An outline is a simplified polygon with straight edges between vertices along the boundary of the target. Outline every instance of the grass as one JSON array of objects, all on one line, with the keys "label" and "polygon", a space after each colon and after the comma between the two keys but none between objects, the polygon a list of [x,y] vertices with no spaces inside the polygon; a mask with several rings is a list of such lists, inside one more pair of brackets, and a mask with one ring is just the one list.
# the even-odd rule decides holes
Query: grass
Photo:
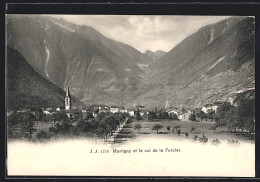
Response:
[{"label": "grass", "polygon": [[[159,121],[155,120],[151,123],[148,119],[138,120],[134,120],[130,123],[127,123],[120,133],[119,133],[117,137],[120,141],[124,139],[134,139],[139,137],[137,136],[143,136],[147,137],[152,136],[161,137],[163,136],[168,137],[173,137],[186,138],[185,133],[189,133],[188,138],[192,139],[193,136],[196,135],[200,138],[203,134],[210,139],[208,140],[218,139],[221,141],[229,139],[233,139],[241,141],[241,140],[251,142],[255,142],[252,140],[250,140],[246,137],[245,137],[240,133],[236,135],[228,131],[226,127],[218,127],[215,132],[209,128],[215,124],[210,122],[197,122],[187,121],[167,120],[163,120]],[[48,132],[50,127],[53,126],[53,122],[36,122],[34,127],[38,130],[31,135],[34,139],[41,130]],[[163,126],[163,128],[159,130],[159,132],[157,135],[157,131],[152,131],[151,129],[155,124],[159,124]],[[181,135],[178,136],[177,132],[172,132],[173,127],[180,126],[181,131]],[[12,127],[11,130],[15,133],[19,133],[20,127]],[[138,123],[138,124],[142,125],[140,131],[134,129],[134,125]],[[191,132],[191,127],[195,127],[195,131]],[[170,131],[167,130],[167,126],[170,126]]]},{"label": "grass", "polygon": [[[234,133],[230,133],[227,129],[226,127],[218,127],[215,131],[210,129],[215,123],[207,122],[208,123],[202,122],[183,121],[171,120],[163,120],[159,121],[155,120],[151,122],[146,119],[137,121],[135,119],[131,124],[130,122],[128,127],[132,127],[132,130],[134,134],[138,137],[138,135],[144,135],[157,136],[159,137],[163,135],[167,136],[168,135],[169,137],[178,136],[177,132],[172,132],[173,127],[178,126],[182,126],[180,127],[181,131],[181,138],[186,138],[185,134],[186,132],[189,134],[188,137],[191,138],[195,135],[199,136],[200,137],[204,134],[210,140],[216,139],[223,140],[232,139],[248,141],[249,140],[245,137],[240,136],[242,135],[235,135]],[[156,131],[152,131],[151,129],[155,124],[159,124],[163,126],[163,128],[159,130],[159,131],[158,135]],[[142,126],[139,132],[137,131],[139,130],[134,130],[134,125],[138,123]],[[191,132],[191,127],[195,127],[195,131]],[[170,131],[167,130],[167,126],[170,126]]]}]

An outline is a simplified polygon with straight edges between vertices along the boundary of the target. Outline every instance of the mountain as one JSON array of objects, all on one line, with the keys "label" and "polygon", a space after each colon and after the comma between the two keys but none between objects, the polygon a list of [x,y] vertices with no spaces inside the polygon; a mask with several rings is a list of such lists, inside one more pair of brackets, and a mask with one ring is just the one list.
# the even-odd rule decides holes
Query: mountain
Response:
[{"label": "mountain", "polygon": [[238,93],[242,93],[255,88],[255,57],[254,53],[255,23],[253,17],[232,17],[214,24],[205,26],[186,38],[168,52],[156,51],[155,53],[148,51],[144,54],[130,46],[108,38],[104,36],[91,27],[76,25],[67,21],[46,16],[34,15],[7,15],[7,45],[17,50],[42,77],[64,89],[69,85],[71,89],[72,94],[88,105],[93,103],[111,105],[118,104],[126,106],[143,105],[147,107],[164,106],[166,99],[169,105],[179,107],[201,107],[205,104],[223,100],[234,100]]},{"label": "mountain", "polygon": [[143,82],[144,84],[143,89],[146,93],[137,97],[136,99],[147,105],[151,106],[155,104],[163,106],[167,99],[170,105],[184,107],[200,107],[207,103],[211,103],[218,100],[227,100],[234,97],[238,91],[239,92],[255,88],[255,82],[254,27],[254,18],[250,17],[232,17],[217,23],[203,27],[199,30],[185,39],[163,56],[157,61],[151,63],[148,68]]},{"label": "mountain", "polygon": [[84,102],[88,104],[92,102],[97,103],[118,104],[119,99],[122,105],[126,101],[133,98],[134,93],[138,90],[138,86],[144,74],[146,68],[151,61],[149,57],[143,54],[130,46],[105,37],[91,27],[75,25],[64,20],[45,16],[7,15],[7,44],[12,48],[16,49],[40,75],[62,88],[70,87],[72,94]]},{"label": "mountain", "polygon": [[[65,91],[64,91],[55,85],[39,75],[27,62],[19,53],[19,52],[11,48],[7,47],[7,93],[6,91],[7,97],[7,105],[8,109],[16,109],[27,108],[33,106],[47,107],[64,106]],[[72,107],[82,107],[85,105],[79,101],[74,97],[72,97]]]},{"label": "mountain", "polygon": [[159,60],[160,58],[166,54],[166,52],[159,50],[158,50],[154,52],[150,50],[146,50],[144,54],[145,54],[151,58],[155,61]]}]

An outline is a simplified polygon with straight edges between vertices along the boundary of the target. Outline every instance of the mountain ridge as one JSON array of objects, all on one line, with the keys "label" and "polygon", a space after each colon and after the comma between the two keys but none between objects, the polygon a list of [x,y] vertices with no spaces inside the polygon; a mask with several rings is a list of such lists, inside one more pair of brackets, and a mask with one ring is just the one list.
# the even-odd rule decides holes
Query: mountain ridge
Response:
[{"label": "mountain ridge", "polygon": [[[168,52],[158,51],[156,57],[154,52],[148,50],[144,54],[128,45],[106,37],[91,27],[75,25],[64,20],[51,17],[20,17],[12,16],[7,18],[7,43],[21,53],[38,73],[63,89],[69,85],[73,94],[86,104],[97,103],[116,104],[130,106],[141,104],[148,107],[156,105],[163,106],[167,99],[171,105],[183,107],[199,107],[206,103],[221,99],[227,100],[234,95],[236,91],[247,88],[254,88],[254,18],[250,17],[232,17],[216,23],[202,27],[196,32],[186,38]],[[28,27],[24,26],[25,22],[29,23]]]}]

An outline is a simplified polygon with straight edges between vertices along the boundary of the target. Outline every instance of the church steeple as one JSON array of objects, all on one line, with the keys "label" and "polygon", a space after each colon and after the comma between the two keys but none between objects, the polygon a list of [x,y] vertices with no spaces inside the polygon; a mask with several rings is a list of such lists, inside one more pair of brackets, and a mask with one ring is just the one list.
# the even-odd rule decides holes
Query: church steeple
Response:
[{"label": "church steeple", "polygon": [[66,91],[65,102],[65,110],[71,110],[71,98],[69,90],[69,86]]},{"label": "church steeple", "polygon": [[165,109],[169,108],[169,104],[167,99],[166,101],[165,105]]},{"label": "church steeple", "polygon": [[70,98],[69,86],[66,91],[66,97],[69,96]]}]

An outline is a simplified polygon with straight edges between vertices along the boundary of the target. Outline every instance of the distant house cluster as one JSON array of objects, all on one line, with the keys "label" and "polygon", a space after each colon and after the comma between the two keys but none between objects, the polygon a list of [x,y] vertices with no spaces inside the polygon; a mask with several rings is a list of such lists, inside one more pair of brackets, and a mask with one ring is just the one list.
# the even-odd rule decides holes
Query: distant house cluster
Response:
[{"label": "distant house cluster", "polygon": [[201,110],[205,113],[212,112],[210,111],[215,111],[216,112],[218,107],[226,102],[224,101],[218,101],[220,102],[215,102],[212,104],[207,104],[203,107],[202,108]]},{"label": "distant house cluster", "polygon": [[[215,102],[211,104],[207,104],[203,107],[202,108],[192,109],[184,108],[180,109],[176,107],[171,107],[168,102],[168,100],[166,101],[165,106],[163,109],[155,110],[144,108],[146,107],[142,105],[138,105],[133,108],[129,109],[127,109],[122,106],[117,106],[115,105],[109,106],[101,104],[95,104],[79,109],[78,108],[74,109],[72,107],[71,97],[70,92],[68,87],[66,91],[65,101],[65,105],[63,106],[59,106],[55,108],[41,108],[44,114],[49,115],[62,111],[69,117],[67,118],[74,118],[75,114],[81,113],[83,118],[83,119],[91,117],[95,118],[98,114],[99,113],[107,113],[109,112],[114,114],[115,113],[127,113],[131,116],[146,118],[149,118],[150,116],[155,117],[153,116],[159,113],[157,112],[161,112],[161,114],[165,116],[165,113],[168,118],[174,118],[183,121],[189,121],[191,116],[191,115],[195,115],[201,112],[202,111],[206,114],[210,112],[215,111],[216,112],[219,106],[225,103],[224,101]],[[28,110],[24,109],[17,112],[25,112]],[[9,115],[11,114],[10,112]]]}]

